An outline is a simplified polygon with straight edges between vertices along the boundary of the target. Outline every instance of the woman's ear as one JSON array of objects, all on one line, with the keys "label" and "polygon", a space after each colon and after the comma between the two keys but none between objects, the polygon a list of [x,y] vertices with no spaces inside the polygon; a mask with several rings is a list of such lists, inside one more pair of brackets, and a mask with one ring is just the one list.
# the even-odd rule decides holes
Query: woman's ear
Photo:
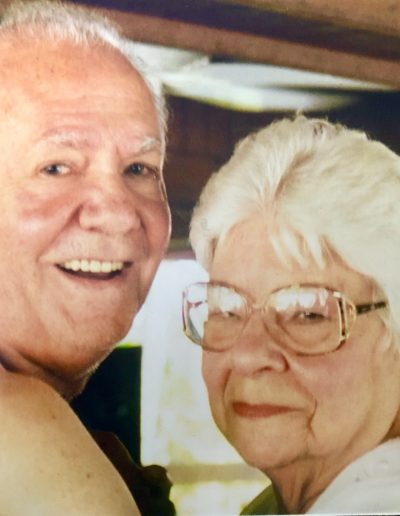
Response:
[{"label": "woman's ear", "polygon": [[392,330],[391,330],[385,325],[383,325],[382,332],[378,341],[381,342],[382,350],[385,351],[389,349],[392,345],[396,350],[398,354],[400,350],[398,345],[396,345],[395,339]]}]

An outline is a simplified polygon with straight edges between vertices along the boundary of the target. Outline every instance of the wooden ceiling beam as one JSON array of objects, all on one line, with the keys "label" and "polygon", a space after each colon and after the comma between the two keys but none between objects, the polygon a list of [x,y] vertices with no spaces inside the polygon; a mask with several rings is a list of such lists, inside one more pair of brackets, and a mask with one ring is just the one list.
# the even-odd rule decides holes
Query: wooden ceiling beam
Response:
[{"label": "wooden ceiling beam", "polygon": [[323,23],[329,23],[343,27],[360,30],[365,30],[375,34],[398,37],[400,24],[400,3],[392,0],[278,0],[217,0],[226,5],[238,5],[262,11],[269,11],[297,17]]},{"label": "wooden ceiling beam", "polygon": [[308,70],[346,77],[382,83],[396,87],[400,87],[400,61],[356,54],[348,51],[342,51],[268,37],[229,30],[209,27],[203,25],[161,18],[147,15],[103,9],[104,12],[121,26],[126,36],[134,40],[156,44],[198,51],[213,55],[227,56],[232,58]]}]

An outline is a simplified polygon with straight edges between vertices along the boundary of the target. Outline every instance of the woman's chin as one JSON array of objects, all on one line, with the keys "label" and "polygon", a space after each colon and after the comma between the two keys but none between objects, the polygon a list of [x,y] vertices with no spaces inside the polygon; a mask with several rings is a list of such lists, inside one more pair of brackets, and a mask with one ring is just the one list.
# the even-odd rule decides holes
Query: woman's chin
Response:
[{"label": "woman's chin", "polygon": [[[306,442],[302,439],[298,439],[299,435],[294,432],[286,432],[282,431],[270,432],[251,433],[231,432],[227,437],[229,441],[248,464],[264,472],[277,467],[283,467],[292,463],[297,459],[305,455],[302,443]],[[285,442],[285,446],[281,445]]]}]

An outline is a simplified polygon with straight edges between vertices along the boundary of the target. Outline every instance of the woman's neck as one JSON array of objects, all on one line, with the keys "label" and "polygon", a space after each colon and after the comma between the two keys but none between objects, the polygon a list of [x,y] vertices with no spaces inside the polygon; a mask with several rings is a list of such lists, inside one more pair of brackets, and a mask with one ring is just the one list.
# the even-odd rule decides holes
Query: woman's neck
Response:
[{"label": "woman's neck", "polygon": [[400,410],[399,410],[394,421],[385,437],[382,442],[384,442],[394,438],[400,437]]},{"label": "woman's neck", "polygon": [[273,485],[279,506],[288,514],[295,513],[301,514],[307,510],[324,490],[337,473],[327,474],[326,470],[323,464],[317,464],[315,460],[305,460],[301,461],[266,472]]},{"label": "woman's neck", "polygon": [[334,454],[322,457],[312,457],[299,459],[289,464],[264,471],[272,483],[279,503],[286,513],[294,513],[301,514],[306,512],[314,503],[341,471],[358,458],[385,441],[400,436],[400,418],[398,418],[384,438],[374,444],[358,441],[356,446],[351,445],[339,454]]}]

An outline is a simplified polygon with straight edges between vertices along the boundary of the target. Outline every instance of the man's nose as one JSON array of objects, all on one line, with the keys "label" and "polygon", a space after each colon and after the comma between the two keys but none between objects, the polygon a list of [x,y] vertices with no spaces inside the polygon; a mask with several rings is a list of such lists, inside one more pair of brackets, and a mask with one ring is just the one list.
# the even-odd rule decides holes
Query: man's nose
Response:
[{"label": "man's nose", "polygon": [[84,187],[82,204],[79,213],[79,224],[85,230],[102,232],[106,234],[125,234],[140,227],[141,223],[140,212],[140,201],[139,196],[125,185],[123,176],[110,174],[109,176],[88,180]]},{"label": "man's nose", "polygon": [[289,367],[284,352],[278,343],[274,341],[264,323],[260,314],[255,311],[252,315],[231,348],[232,364],[233,369],[238,373],[243,375],[250,376],[263,371],[269,370],[277,372],[283,372]]}]

